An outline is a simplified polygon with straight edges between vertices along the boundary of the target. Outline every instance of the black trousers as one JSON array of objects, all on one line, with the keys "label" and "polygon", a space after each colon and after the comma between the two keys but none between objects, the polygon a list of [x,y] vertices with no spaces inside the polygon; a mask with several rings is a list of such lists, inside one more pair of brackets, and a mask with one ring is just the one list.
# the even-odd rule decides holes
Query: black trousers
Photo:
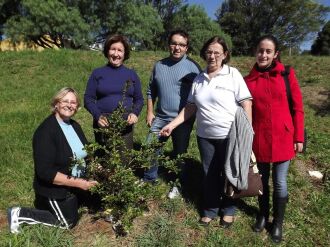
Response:
[{"label": "black trousers", "polygon": [[[133,149],[133,144],[134,146],[133,139],[133,126],[127,126],[127,127],[121,134],[121,136],[124,142],[125,148],[129,150]],[[107,140],[103,133],[102,133],[95,131],[94,132],[95,140],[98,144],[103,145],[105,145]],[[95,154],[95,156],[101,157],[104,156],[104,151],[102,150],[97,150]],[[125,161],[125,157],[122,157],[123,161]],[[119,151],[123,151],[121,148]]]},{"label": "black trousers", "polygon": [[29,225],[38,224],[43,224],[49,226],[54,226],[59,227],[64,229],[68,229],[73,227],[77,224],[78,220],[78,200],[76,196],[70,193],[65,199],[54,199],[41,196],[36,194],[35,203],[35,208],[26,208],[22,207],[19,212],[18,219],[18,224],[31,224]]},{"label": "black trousers", "polygon": [[[133,149],[133,127],[132,125],[126,127],[121,134],[122,137],[124,142],[127,149]],[[105,145],[107,140],[103,133],[96,131],[94,131],[95,141],[101,145]],[[99,129],[94,126],[92,126],[96,129]]]}]

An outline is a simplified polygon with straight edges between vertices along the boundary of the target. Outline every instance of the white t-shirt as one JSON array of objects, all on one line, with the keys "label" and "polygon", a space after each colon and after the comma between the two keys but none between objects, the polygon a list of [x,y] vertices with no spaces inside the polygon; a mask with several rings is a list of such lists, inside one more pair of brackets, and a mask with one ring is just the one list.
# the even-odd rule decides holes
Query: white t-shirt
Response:
[{"label": "white t-shirt", "polygon": [[239,71],[235,68],[224,65],[217,75],[210,80],[205,70],[197,76],[194,81],[187,101],[196,105],[197,107],[196,119],[197,125],[197,135],[204,138],[217,139],[222,139],[226,138],[230,129],[231,125],[234,120],[236,111],[239,104],[241,102],[248,99],[252,99],[251,95],[242,76]]}]

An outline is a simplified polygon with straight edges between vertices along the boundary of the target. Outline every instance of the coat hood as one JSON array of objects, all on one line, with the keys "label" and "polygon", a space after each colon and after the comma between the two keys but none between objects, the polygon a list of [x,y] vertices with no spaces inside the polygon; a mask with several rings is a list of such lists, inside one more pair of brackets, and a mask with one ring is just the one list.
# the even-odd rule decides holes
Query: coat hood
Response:
[{"label": "coat hood", "polygon": [[259,77],[264,75],[265,73],[269,73],[270,76],[277,76],[275,75],[282,73],[284,70],[285,72],[285,66],[281,63],[277,61],[275,61],[275,65],[273,68],[266,72],[262,72],[258,70],[257,64],[256,62],[249,74],[243,78],[247,81],[252,81]]}]

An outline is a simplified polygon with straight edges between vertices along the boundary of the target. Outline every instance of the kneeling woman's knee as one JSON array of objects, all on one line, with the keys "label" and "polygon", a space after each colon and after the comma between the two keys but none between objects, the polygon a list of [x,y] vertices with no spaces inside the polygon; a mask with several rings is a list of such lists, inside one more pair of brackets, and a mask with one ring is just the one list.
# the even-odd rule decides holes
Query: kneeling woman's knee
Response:
[{"label": "kneeling woman's knee", "polygon": [[79,219],[78,208],[78,201],[76,196],[74,195],[70,195],[66,200],[64,208],[61,210],[65,211],[65,216],[64,216],[66,221],[67,227],[71,229],[72,228],[77,225]]}]

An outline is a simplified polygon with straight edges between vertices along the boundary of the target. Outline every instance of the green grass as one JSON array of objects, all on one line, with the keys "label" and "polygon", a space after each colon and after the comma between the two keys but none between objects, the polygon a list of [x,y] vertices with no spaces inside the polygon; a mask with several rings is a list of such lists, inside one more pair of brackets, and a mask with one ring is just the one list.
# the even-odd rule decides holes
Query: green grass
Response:
[{"label": "green grass", "polygon": [[[86,214],[76,230],[68,231],[38,226],[24,228],[23,233],[16,236],[8,233],[6,222],[6,208],[13,205],[32,206],[34,197],[32,185],[33,177],[33,166],[31,142],[34,130],[50,112],[49,102],[54,93],[63,86],[71,86],[77,89],[82,98],[89,75],[93,69],[104,64],[106,59],[99,52],[62,50],[58,51],[47,50],[43,52],[0,52],[0,89],[1,93],[0,104],[0,168],[0,246],[208,246],[273,246],[266,233],[254,234],[251,229],[257,209],[256,198],[250,198],[240,201],[238,215],[235,223],[230,231],[219,229],[217,221],[207,228],[200,227],[197,223],[198,217],[200,166],[199,155],[194,132],[192,136],[189,151],[191,155],[190,169],[191,186],[189,190],[190,196],[187,201],[179,200],[170,201],[164,197],[159,201],[152,203],[150,211],[136,220],[130,234],[124,238],[117,238],[95,226],[92,230],[83,226],[93,227],[93,224]],[[306,155],[299,155],[296,161],[291,165],[288,179],[290,196],[284,229],[284,240],[281,246],[328,246],[330,239],[330,183],[328,178],[323,182],[312,181],[307,174],[307,170],[314,169],[330,175],[330,133],[329,98],[330,82],[330,57],[297,56],[281,58],[285,64],[291,64],[295,69],[303,91],[306,116],[306,125],[309,136],[308,151]],[[154,61],[168,55],[164,52],[150,52],[133,52],[132,56],[127,62],[128,66],[135,69],[143,82],[143,91],[145,92]],[[91,116],[83,107],[75,117],[81,124],[89,140],[93,140],[92,121]],[[230,65],[237,67],[245,76],[254,63],[254,59],[250,57],[233,57]],[[135,142],[141,142],[145,139],[148,129],[145,123],[145,107],[135,128]],[[168,186],[163,182],[160,190],[167,192]],[[166,146],[167,151],[171,149],[170,141]],[[111,232],[111,225],[104,227]],[[202,64],[201,58],[195,58]]]}]

